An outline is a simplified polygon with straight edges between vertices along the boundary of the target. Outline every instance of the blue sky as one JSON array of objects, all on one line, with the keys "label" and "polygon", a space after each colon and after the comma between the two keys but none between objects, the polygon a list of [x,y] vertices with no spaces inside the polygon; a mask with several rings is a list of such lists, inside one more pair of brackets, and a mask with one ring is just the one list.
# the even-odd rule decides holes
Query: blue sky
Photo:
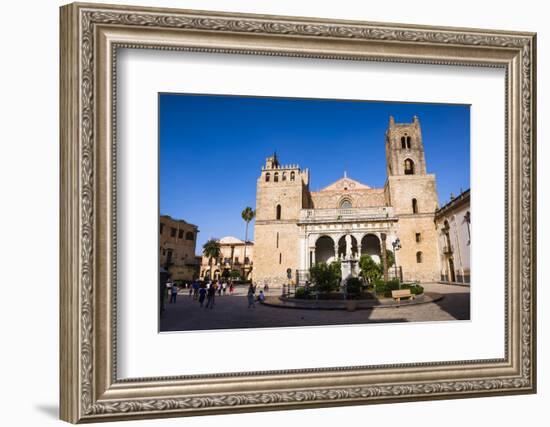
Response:
[{"label": "blue sky", "polygon": [[[206,95],[159,94],[160,182],[160,213],[198,225],[200,230],[196,253],[201,253],[202,243],[213,237],[219,238],[229,235],[244,239],[245,225],[239,213],[247,206],[255,207],[256,182],[266,158],[276,150],[281,164],[297,164],[310,170],[310,190],[316,191],[341,178],[346,170],[348,176],[372,187],[383,187],[386,178],[384,136],[391,114],[397,122],[411,122],[414,115],[418,116],[421,124],[428,172],[436,174],[437,186],[440,205],[448,201],[451,193],[456,194],[470,186],[470,107],[465,105],[273,98]],[[248,237],[253,238],[253,222]]]}]

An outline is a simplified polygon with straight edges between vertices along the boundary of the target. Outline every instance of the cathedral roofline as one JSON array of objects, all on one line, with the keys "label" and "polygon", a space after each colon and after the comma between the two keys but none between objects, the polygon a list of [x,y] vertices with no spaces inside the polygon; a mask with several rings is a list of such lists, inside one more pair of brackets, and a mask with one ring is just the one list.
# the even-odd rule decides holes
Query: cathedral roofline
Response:
[{"label": "cathedral roofline", "polygon": [[335,191],[343,191],[366,190],[375,190],[367,185],[348,177],[346,172],[343,177],[332,183],[322,188],[316,192]]}]

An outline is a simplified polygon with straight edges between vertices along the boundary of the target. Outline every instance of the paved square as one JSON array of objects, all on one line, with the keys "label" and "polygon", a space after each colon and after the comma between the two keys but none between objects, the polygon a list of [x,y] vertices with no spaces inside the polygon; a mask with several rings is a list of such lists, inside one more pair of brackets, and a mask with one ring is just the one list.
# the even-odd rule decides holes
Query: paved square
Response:
[{"label": "paved square", "polygon": [[[177,296],[176,304],[165,303],[166,309],[161,317],[161,332],[174,331],[254,328],[294,326],[334,325],[376,323],[464,320],[470,320],[470,287],[436,284],[425,284],[424,287],[426,292],[437,292],[443,294],[444,298],[437,302],[394,308],[376,308],[351,312],[340,310],[321,310],[293,309],[270,307],[257,303],[254,308],[249,308],[246,296],[246,287],[238,287],[233,295],[216,296],[214,308],[201,308],[198,302],[183,292]],[[281,290],[272,290],[268,294],[277,295]]]}]

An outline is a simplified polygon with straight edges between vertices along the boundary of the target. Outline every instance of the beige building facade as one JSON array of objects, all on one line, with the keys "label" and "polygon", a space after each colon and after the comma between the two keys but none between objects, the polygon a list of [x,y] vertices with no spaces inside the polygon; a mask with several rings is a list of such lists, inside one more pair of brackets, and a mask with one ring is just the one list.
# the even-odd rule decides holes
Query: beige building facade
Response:
[{"label": "beige building facade", "polygon": [[277,286],[302,279],[314,263],[340,260],[351,268],[357,269],[357,261],[362,254],[368,254],[381,263],[382,248],[392,250],[392,243],[399,240],[401,245],[396,252],[396,264],[400,268],[403,280],[410,281],[431,282],[439,280],[438,234],[434,221],[438,202],[435,175],[427,172],[420,122],[416,116],[411,123],[396,123],[391,116],[384,140],[386,155],[387,179],[383,188],[373,188],[346,176],[319,191],[310,191],[310,172],[294,164],[282,165],[276,155],[267,158],[257,182],[254,263],[254,281]]},{"label": "beige building facade", "polygon": [[253,271],[254,242],[250,241],[246,242],[246,251],[244,241],[232,236],[226,236],[218,241],[221,255],[218,259],[212,261],[212,274],[210,274],[211,265],[208,257],[203,256],[201,260],[200,276],[203,280],[211,278],[217,280],[233,271],[238,271],[242,280],[252,280]]},{"label": "beige building facade", "polygon": [[456,197],[452,197],[449,202],[437,210],[435,218],[438,235],[438,241],[440,264],[440,282],[449,283],[470,285],[470,255],[471,237],[470,190],[466,190]]},{"label": "beige building facade", "polygon": [[172,280],[179,280],[190,281],[197,277],[199,272],[199,263],[196,258],[195,253],[197,237],[199,231],[197,226],[180,219],[175,219],[166,215],[161,215],[159,226],[159,264],[169,272]]}]

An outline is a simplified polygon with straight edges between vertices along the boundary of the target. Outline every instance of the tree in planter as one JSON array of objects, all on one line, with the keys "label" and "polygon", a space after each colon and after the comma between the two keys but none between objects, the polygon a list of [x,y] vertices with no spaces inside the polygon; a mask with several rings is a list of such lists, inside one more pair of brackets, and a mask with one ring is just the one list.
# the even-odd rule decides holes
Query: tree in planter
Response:
[{"label": "tree in planter", "polygon": [[231,279],[236,280],[240,279],[240,272],[237,270],[232,270],[230,273],[230,275]]},{"label": "tree in planter", "polygon": [[212,238],[206,242],[203,246],[203,255],[209,258],[210,274],[210,279],[213,279],[212,269],[213,269],[212,265],[213,259],[217,259],[220,257],[221,253],[220,245],[218,239]]},{"label": "tree in planter", "polygon": [[366,254],[361,256],[359,261],[359,265],[361,272],[362,277],[370,284],[372,284],[382,276],[382,269],[381,265],[375,262],[370,255]]},{"label": "tree in planter", "polygon": [[310,277],[316,288],[319,292],[326,293],[336,290],[339,288],[341,276],[341,271],[337,262],[334,262],[330,264],[324,263],[318,263],[310,268]]}]

